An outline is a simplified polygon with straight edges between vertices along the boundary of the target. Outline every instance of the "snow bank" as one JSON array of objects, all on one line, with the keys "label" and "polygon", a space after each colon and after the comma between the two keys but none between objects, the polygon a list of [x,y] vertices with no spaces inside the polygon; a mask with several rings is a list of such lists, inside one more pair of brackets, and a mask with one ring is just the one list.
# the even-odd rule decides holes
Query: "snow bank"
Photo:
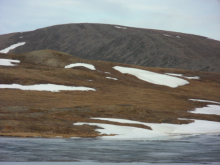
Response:
[{"label": "snow bank", "polygon": [[8,53],[10,50],[23,45],[26,43],[24,42],[20,42],[16,44],[14,44],[2,50],[0,50],[0,53]]},{"label": "snow bank", "polygon": [[180,36],[175,36],[178,38],[180,38]]},{"label": "snow bank", "polygon": [[[205,114],[209,114],[220,115],[220,105],[207,105],[207,107],[197,108],[195,110],[189,111],[190,113]],[[208,100],[192,99],[188,99],[192,101],[207,102],[216,104],[220,104],[220,102],[212,101]]]},{"label": "snow bank", "polygon": [[126,27],[116,26],[115,27],[115,28],[126,29],[128,29]]},{"label": "snow bank", "polygon": [[170,134],[205,134],[216,133],[220,133],[220,122],[209,121],[203,120],[194,120],[194,122],[187,124],[154,124],[150,123],[148,124],[153,130],[162,132]]},{"label": "snow bank", "polygon": [[183,75],[181,74],[169,73],[164,73],[167,75],[174,76],[183,77]]},{"label": "snow bank", "polygon": [[141,124],[146,125],[146,123],[137,121],[129,120],[125,119],[111,118],[92,118],[90,119],[95,119],[108,121],[122,123],[137,124]]},{"label": "snow bank", "polygon": [[84,87],[66,86],[64,85],[48,84],[44,84],[28,85],[11,84],[0,84],[0,88],[15,89],[28,90],[45,91],[58,92],[62,90],[67,91],[90,91],[88,90],[97,91],[94,88]]},{"label": "snow bank", "polygon": [[165,36],[171,37],[173,36],[166,34],[162,34]]},{"label": "snow bank", "polygon": [[184,76],[185,78],[190,79],[200,79],[200,77],[199,76],[189,77]]},{"label": "snow bank", "polygon": [[191,111],[189,111],[190,113],[205,114],[209,114],[220,115],[220,105],[207,105],[207,107],[197,108],[195,110]]},{"label": "snow bank", "polygon": [[107,77],[106,78],[115,80],[119,80],[117,78]]},{"label": "snow bank", "polygon": [[127,73],[133,75],[142,80],[151,83],[159,85],[162,85],[174,88],[188,84],[189,84],[189,82],[185,80],[180,78],[174,77],[167,75],[157,73],[144,70],[135,68],[124,67],[118,66],[112,67],[122,73]]},{"label": "snow bank", "polygon": [[95,65],[83,63],[73,63],[75,64],[70,64],[65,66],[65,68],[69,68],[78,67],[80,66],[85,67],[92,70],[96,70],[94,66]]},{"label": "snow bank", "polygon": [[194,99],[189,99],[189,100],[203,102],[208,102],[218,104],[220,104],[220,102],[212,101],[208,100]]},{"label": "snow bank", "polygon": [[145,129],[135,127],[125,126],[121,126],[109,124],[94,123],[90,123],[80,122],[73,125],[82,125],[87,124],[89,125],[101,127],[100,129],[96,129],[96,131],[97,131],[104,135],[116,135],[114,136],[103,136],[102,139],[123,140],[140,140],[147,139],[152,140],[156,138],[158,139],[156,140],[162,139],[160,140],[169,139],[166,135],[166,134]]},{"label": "snow bank", "polygon": [[149,126],[153,129],[151,130],[141,128],[126,126],[120,126],[109,124],[94,123],[90,123],[82,122],[76,123],[73,125],[85,125],[83,124],[94,125],[102,128],[104,129],[97,129],[98,132],[105,135],[116,135],[114,136],[105,136],[101,137],[104,139],[125,140],[137,140],[141,139],[152,140],[163,140],[177,138],[181,137],[185,135],[204,134],[216,133],[220,133],[220,122],[207,121],[203,120],[196,120],[195,119],[193,123],[185,124],[165,124],[147,123],[129,120],[124,119],[104,118],[93,118],[91,119],[95,119],[124,123],[142,124],[148,126]]},{"label": "snow bank", "polygon": [[0,59],[0,65],[3,66],[15,66],[18,64],[12,64],[15,63],[20,63],[20,61],[18,60],[4,59]]},{"label": "snow bank", "polygon": [[200,77],[198,76],[191,77],[183,76],[182,74],[168,73],[164,73],[167,75],[174,76],[181,77],[189,79],[200,79]]}]

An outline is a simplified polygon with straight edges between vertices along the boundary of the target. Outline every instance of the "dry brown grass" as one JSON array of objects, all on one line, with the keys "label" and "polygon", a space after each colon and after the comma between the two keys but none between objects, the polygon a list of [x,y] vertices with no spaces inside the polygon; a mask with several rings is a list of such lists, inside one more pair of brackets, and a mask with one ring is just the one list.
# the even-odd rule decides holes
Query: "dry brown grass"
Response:
[{"label": "dry brown grass", "polygon": [[[111,67],[118,65],[129,66],[129,65],[96,61],[90,61],[77,58],[57,52],[50,51],[49,55],[41,57],[41,52],[31,58],[27,58],[28,54],[12,55],[7,56],[0,54],[1,58],[9,58],[20,59],[21,63],[17,66],[13,67],[0,66],[0,84],[8,84],[15,83],[27,85],[47,83],[77,86],[83,86],[95,88],[98,91],[68,91],[56,92],[34,91],[26,91],[11,89],[0,89],[0,135],[5,136],[34,136],[51,137],[60,136],[67,137],[74,136],[91,137],[98,136],[94,126],[74,126],[73,123],[81,121],[90,122],[101,122],[101,121],[88,119],[91,117],[107,117],[128,119],[146,122],[163,123],[187,123],[187,120],[178,120],[178,118],[201,119],[215,121],[220,121],[220,117],[216,115],[204,115],[194,114],[186,112],[197,107],[202,107],[207,105],[207,103],[190,101],[189,98],[220,101],[220,74],[216,73],[211,73],[187,71],[174,69],[149,68],[130,66],[160,73],[180,73],[186,76],[200,76],[200,80],[188,80],[190,84],[176,88],[156,85],[142,81],[132,75],[122,74]],[[94,64],[97,70],[95,71],[80,67],[71,69],[65,69],[64,66],[74,62],[84,62]],[[51,62],[54,59],[62,61],[62,67],[59,65],[55,66],[56,63],[50,64],[44,62],[45,58],[49,58]],[[35,61],[43,61],[37,64],[33,62],[35,58],[43,58]],[[112,77],[119,79],[117,81],[105,78]],[[142,125],[132,125],[135,126],[150,129]],[[104,123],[113,123],[105,121]],[[103,73],[110,72],[111,74]]]}]

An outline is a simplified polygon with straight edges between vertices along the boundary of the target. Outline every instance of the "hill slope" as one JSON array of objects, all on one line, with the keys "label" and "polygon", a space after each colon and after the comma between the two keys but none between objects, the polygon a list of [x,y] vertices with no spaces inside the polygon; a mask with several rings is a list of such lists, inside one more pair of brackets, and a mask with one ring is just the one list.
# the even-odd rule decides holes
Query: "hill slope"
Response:
[{"label": "hill slope", "polygon": [[65,52],[75,56],[87,59],[113,62],[117,62],[142,66],[153,67],[172,68],[199,71],[220,72],[220,41],[218,41],[199,36],[174,32],[146,29],[100,24],[68,24],[64,25],[58,25],[44,28],[33,31],[0,35],[0,50],[10,46],[19,42],[25,42],[25,45],[16,48],[10,51],[10,53],[22,53],[37,50],[48,49]]},{"label": "hill slope", "polygon": [[[122,125],[139,127],[149,129],[149,127],[139,124],[124,124],[107,121],[92,120],[91,117],[102,117],[127,119],[132,120],[153,123],[170,123],[179,124],[193,122],[189,120],[181,120],[178,118],[199,119],[220,122],[219,115],[210,115],[189,113],[188,111],[199,107],[203,107],[212,103],[193,101],[188,99],[195,99],[210,100],[220,102],[220,74],[176,69],[149,68],[132,65],[100,61],[95,61],[83,59],[64,53],[50,50],[41,50],[19,54],[0,54],[0,59],[20,60],[20,63],[16,62],[13,66],[0,66],[0,135],[5,136],[37,136],[50,137],[61,136],[65,137],[76,136],[82,136],[87,137],[100,135],[94,129],[98,127],[85,125],[80,126],[72,124],[78,122],[92,122],[113,123],[117,125]],[[189,82],[176,87],[172,87],[165,85],[158,84],[154,82],[149,82],[134,75],[121,73],[115,66],[126,68],[140,69],[159,73],[164,76],[165,73],[181,74],[185,75],[180,79]],[[46,91],[28,90],[10,89],[1,86],[12,86],[9,84],[19,84],[13,86],[20,87],[23,85],[23,89],[38,84],[44,85],[48,84],[65,85],[69,87],[87,87],[95,90],[81,91],[66,91],[54,92]],[[70,68],[64,68],[70,64],[80,64],[81,66]],[[166,77],[158,80],[164,82]],[[189,79],[196,76],[200,79]],[[142,70],[141,78],[145,78]],[[43,89],[50,90],[51,86]],[[87,67],[88,66],[94,66],[94,69]],[[177,80],[173,79],[170,83]],[[155,74],[151,73],[151,76]]]}]

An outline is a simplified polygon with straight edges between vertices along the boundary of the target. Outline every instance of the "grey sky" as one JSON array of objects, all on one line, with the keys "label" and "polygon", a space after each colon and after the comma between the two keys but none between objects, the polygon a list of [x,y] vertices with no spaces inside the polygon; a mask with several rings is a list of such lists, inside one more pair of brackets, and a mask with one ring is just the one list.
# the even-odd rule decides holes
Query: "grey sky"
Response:
[{"label": "grey sky", "polygon": [[135,27],[156,29],[181,32],[200,35],[220,40],[220,0],[0,0],[0,34],[4,34],[14,32],[29,31],[44,27],[58,24],[75,23],[97,23],[116,24]]}]

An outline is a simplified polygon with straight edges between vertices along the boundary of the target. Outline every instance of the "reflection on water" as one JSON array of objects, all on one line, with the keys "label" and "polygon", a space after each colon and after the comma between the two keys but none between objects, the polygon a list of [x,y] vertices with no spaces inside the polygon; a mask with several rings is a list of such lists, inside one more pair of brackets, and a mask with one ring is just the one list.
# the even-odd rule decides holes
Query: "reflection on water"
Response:
[{"label": "reflection on water", "polygon": [[64,139],[29,138],[10,138],[0,137],[0,162],[23,162],[32,161],[36,162],[47,161],[82,162],[98,162],[121,163],[137,162],[160,163],[203,163],[220,162],[220,135],[201,135],[170,141],[127,141],[105,140],[86,138]]}]

